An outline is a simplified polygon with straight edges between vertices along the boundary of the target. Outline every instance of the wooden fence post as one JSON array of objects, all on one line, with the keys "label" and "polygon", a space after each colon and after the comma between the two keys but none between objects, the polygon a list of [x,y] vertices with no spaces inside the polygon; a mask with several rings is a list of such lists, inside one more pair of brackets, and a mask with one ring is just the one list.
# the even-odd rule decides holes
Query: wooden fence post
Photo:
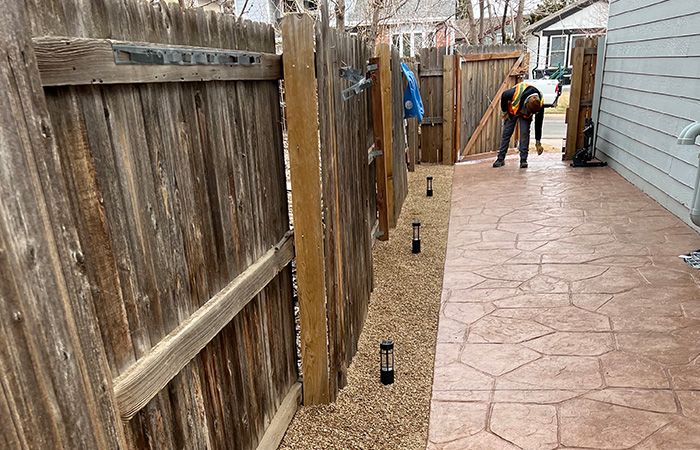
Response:
[{"label": "wooden fence post", "polygon": [[371,90],[372,114],[373,129],[375,144],[375,150],[382,152],[375,160],[376,166],[377,200],[377,206],[379,218],[379,228],[380,234],[379,239],[385,241],[389,239],[389,205],[388,174],[387,169],[390,164],[387,160],[386,156],[386,152],[391,153],[391,135],[389,132],[389,141],[386,141],[386,136],[384,132],[384,108],[383,104],[386,98],[382,91],[382,84],[390,83],[391,79],[381,70],[382,61],[382,57],[375,57],[370,59],[370,64],[378,66],[376,70],[372,71],[371,76],[372,81]]},{"label": "wooden fence post", "polygon": [[324,243],[321,202],[320,152],[314,47],[314,21],[310,16],[302,14],[290,14],[282,19],[282,31],[284,50],[284,72],[291,185],[299,303],[301,324],[301,347],[304,378],[303,391],[305,405],[329,403],[329,377],[327,335]]},{"label": "wooden fence post", "polygon": [[461,117],[462,107],[462,69],[461,71],[462,56],[456,53],[454,67],[455,87],[455,102],[454,125],[454,140],[451,158],[451,164],[456,164],[457,158],[461,145],[461,135],[462,121]]},{"label": "wooden fence post", "polygon": [[416,159],[417,159],[419,155],[418,148],[418,129],[419,125],[417,119],[413,118],[407,119],[407,140],[409,156],[408,167],[408,172],[414,172],[415,170]]},{"label": "wooden fence post", "polygon": [[452,151],[454,144],[454,116],[455,98],[454,94],[455,78],[455,72],[454,68],[455,60],[455,55],[446,55],[443,60],[443,93],[442,142],[442,164],[447,165],[452,164]]},{"label": "wooden fence post", "polygon": [[567,160],[572,159],[576,151],[576,144],[579,125],[579,113],[583,72],[584,51],[580,40],[574,48],[572,56],[572,73],[570,97],[570,101],[566,116],[567,128],[565,153],[562,159]]},{"label": "wooden fence post", "polygon": [[572,56],[572,72],[570,102],[566,117],[567,128],[565,154],[563,160],[571,160],[576,152],[582,145],[582,135],[585,119],[591,117],[593,95],[597,58],[597,38],[587,38],[576,42]]},{"label": "wooden fence post", "polygon": [[382,118],[382,148],[386,174],[386,197],[389,226],[393,228],[397,222],[394,216],[393,154],[393,133],[392,129],[393,121],[393,105],[391,65],[392,52],[389,44],[379,44],[377,47],[377,52],[379,59],[378,69],[381,75],[381,82],[379,91],[381,96]]}]

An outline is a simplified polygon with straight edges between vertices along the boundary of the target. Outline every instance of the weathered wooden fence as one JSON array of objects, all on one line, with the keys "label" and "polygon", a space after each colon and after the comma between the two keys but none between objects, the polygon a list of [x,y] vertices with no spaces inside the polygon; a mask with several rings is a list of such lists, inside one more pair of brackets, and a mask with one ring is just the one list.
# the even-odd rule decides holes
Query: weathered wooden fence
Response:
[{"label": "weathered wooden fence", "polygon": [[[68,192],[68,212],[76,222],[79,265],[73,264],[85,288],[84,296],[94,304],[95,324],[102,336],[97,342],[109,365],[117,408],[125,423],[125,440],[133,447],[175,448],[182,445],[202,448],[255,447],[287,394],[298,398],[291,274],[287,266],[293,255],[288,223],[278,83],[282,71],[271,26],[237,22],[231,17],[161,5],[158,9],[141,2],[106,2],[97,6],[89,1],[45,1],[30,10],[36,52],[62,172]],[[209,58],[235,48],[227,57],[240,59],[236,65],[194,65],[132,64],[149,59],[149,47],[184,45],[182,56]]]},{"label": "weathered wooden fence", "polygon": [[421,95],[424,106],[424,118],[421,125],[420,146],[421,162],[438,163],[443,162],[443,61],[445,53],[445,48],[425,48],[420,50],[420,69],[419,74]]},{"label": "weathered wooden fence", "polygon": [[[351,83],[339,77],[341,68],[364,69],[371,55],[371,50],[365,42],[328,26],[327,21],[316,22],[316,71],[318,90],[321,160],[322,164],[323,213],[325,229],[326,276],[330,383],[331,398],[346,384],[346,372],[354,354],[365,317],[372,287],[372,229],[376,222],[376,207],[370,200],[376,197],[376,189],[368,180],[368,150],[373,143],[369,90],[344,100],[341,93]],[[348,264],[347,257],[354,258],[353,264]],[[370,220],[369,210],[375,219]]]},{"label": "weathered wooden fence", "polygon": [[461,85],[461,103],[463,110],[461,121],[461,138],[459,144],[460,154],[465,156],[475,154],[496,151],[500,144],[502,123],[500,105],[500,97],[503,92],[517,83],[527,67],[524,48],[514,45],[504,46],[469,46],[458,49],[458,57],[462,66],[461,77],[458,81]]},{"label": "weathered wooden fence", "polygon": [[[342,386],[362,328],[372,287],[371,231],[377,217],[395,220],[407,193],[404,135],[375,139],[369,89],[345,101],[339,93],[348,83],[338,77],[338,68],[348,65],[364,70],[371,53],[364,43],[300,16],[285,18],[285,65],[275,51],[274,31],[271,26],[237,21],[234,17],[136,1],[48,0],[6,5],[1,11],[0,52],[7,63],[0,67],[0,93],[6,106],[0,114],[0,266],[2,386],[0,440],[10,448],[266,448],[276,445],[300,401],[290,263],[296,256],[305,400],[308,404],[331,401]],[[379,89],[389,94],[382,137],[403,122],[390,92],[402,92],[400,74],[386,57],[377,56],[389,70]],[[284,70],[294,224],[293,238],[289,223],[279,82]],[[393,168],[392,179],[368,169],[368,153],[384,146],[389,145],[375,160]],[[374,196],[390,200],[382,213]]]},{"label": "weathered wooden fence", "polygon": [[598,37],[577,40],[572,55],[572,75],[569,107],[566,114],[567,132],[564,159],[568,160],[572,159],[578,149],[583,148],[583,131],[586,119],[592,117],[592,109],[595,86],[595,76],[597,67]]},{"label": "weathered wooden fence", "polygon": [[421,50],[420,71],[421,92],[425,108],[425,118],[421,126],[420,153],[422,162],[452,164],[463,156],[496,151],[500,142],[501,123],[499,102],[501,93],[519,81],[527,67],[527,58],[522,47],[514,45],[495,45],[491,46],[467,46],[454,49],[454,53],[446,55],[444,48],[428,48]]}]

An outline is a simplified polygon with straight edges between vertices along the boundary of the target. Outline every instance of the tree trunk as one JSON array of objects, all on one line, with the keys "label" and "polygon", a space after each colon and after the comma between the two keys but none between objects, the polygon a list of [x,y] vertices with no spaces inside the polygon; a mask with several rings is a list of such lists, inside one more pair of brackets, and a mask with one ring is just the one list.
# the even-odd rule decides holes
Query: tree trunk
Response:
[{"label": "tree trunk", "polygon": [[335,6],[336,28],[340,30],[344,31],[345,27],[345,13],[346,11],[345,0],[336,0]]},{"label": "tree trunk", "polygon": [[479,0],[480,15],[479,20],[479,43],[483,43],[484,33],[484,24],[485,4],[485,0]]},{"label": "tree trunk", "polygon": [[522,43],[523,39],[523,15],[525,0],[519,0],[515,22],[514,34],[515,42],[518,43]]},{"label": "tree trunk", "polygon": [[372,14],[369,32],[368,37],[369,43],[373,49],[376,45],[376,41],[378,36],[379,30],[379,26],[380,14],[382,7],[381,0],[372,0]]},{"label": "tree trunk", "polygon": [[491,0],[487,0],[487,7],[489,15],[488,16],[488,25],[487,30],[492,39],[492,43],[496,43],[496,28],[494,25],[494,21],[497,17]]},{"label": "tree trunk", "polygon": [[509,4],[509,0],[506,0],[504,8],[504,10],[501,27],[502,40],[502,44],[506,44],[506,29],[507,13]]},{"label": "tree trunk", "polygon": [[467,18],[468,29],[466,33],[466,37],[469,45],[476,43],[478,39],[478,33],[476,27],[476,23],[474,15],[472,0],[462,0],[458,3],[460,9],[458,18],[461,19]]}]

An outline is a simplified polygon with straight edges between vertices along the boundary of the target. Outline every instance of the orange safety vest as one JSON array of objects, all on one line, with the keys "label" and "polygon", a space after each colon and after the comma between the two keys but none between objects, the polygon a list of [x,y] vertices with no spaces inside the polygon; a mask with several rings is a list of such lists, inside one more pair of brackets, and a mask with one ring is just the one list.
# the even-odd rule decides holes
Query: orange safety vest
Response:
[{"label": "orange safety vest", "polygon": [[[509,114],[516,116],[520,107],[524,91],[530,86],[527,83],[523,82],[515,85],[515,92],[511,101],[509,105]],[[544,104],[544,99],[540,94],[540,102],[543,107]],[[522,117],[529,118],[531,115],[525,113]]]}]

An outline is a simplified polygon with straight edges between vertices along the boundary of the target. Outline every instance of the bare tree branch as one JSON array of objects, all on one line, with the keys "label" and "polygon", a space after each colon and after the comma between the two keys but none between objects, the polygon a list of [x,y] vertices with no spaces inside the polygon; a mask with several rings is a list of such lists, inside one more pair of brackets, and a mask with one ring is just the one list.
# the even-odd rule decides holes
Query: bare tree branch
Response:
[{"label": "bare tree branch", "polygon": [[237,20],[241,21],[243,17],[246,12],[249,2],[249,0],[245,0],[245,2],[239,14],[238,15]]}]

